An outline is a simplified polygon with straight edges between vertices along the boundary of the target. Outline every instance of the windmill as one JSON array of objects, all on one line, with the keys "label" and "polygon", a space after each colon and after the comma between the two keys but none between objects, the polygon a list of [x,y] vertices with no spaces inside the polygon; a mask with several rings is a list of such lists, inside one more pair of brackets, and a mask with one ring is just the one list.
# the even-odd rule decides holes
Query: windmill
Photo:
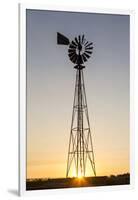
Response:
[{"label": "windmill", "polygon": [[[96,176],[96,171],[95,164],[94,155],[90,125],[88,112],[87,101],[86,97],[84,81],[83,70],[85,68],[84,64],[90,57],[92,53],[93,47],[93,43],[86,40],[84,35],[76,37],[70,42],[68,38],[58,32],[57,35],[57,44],[60,45],[68,45],[68,54],[69,58],[73,64],[75,64],[74,68],[76,69],[76,77],[75,90],[73,106],[72,118],[70,134],[68,152],[67,164],[66,177],[72,177],[70,176],[81,177],[85,177],[87,171],[88,161],[91,168],[90,171],[92,173]],[[75,173],[72,172],[75,171]]]}]

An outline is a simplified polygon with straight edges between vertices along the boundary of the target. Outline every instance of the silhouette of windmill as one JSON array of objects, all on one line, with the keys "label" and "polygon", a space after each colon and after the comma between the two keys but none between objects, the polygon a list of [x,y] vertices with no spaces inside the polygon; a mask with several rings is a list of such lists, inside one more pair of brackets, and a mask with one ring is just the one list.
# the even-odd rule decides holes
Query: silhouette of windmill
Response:
[{"label": "silhouette of windmill", "polygon": [[96,172],[94,154],[92,141],[92,137],[90,127],[90,126],[87,103],[85,89],[83,70],[85,67],[83,64],[89,59],[92,53],[93,47],[93,43],[91,42],[86,41],[85,37],[84,35],[80,35],[70,42],[68,38],[58,32],[57,35],[57,44],[60,45],[67,45],[69,46],[68,51],[68,55],[70,60],[75,64],[74,68],[76,69],[76,77],[75,90],[73,106],[72,118],[70,134],[68,153],[67,164],[66,177],[70,177],[73,170],[75,170],[75,174],[72,176],[78,177],[85,177],[88,164],[88,160],[91,166],[91,173],[92,171],[96,177]]}]

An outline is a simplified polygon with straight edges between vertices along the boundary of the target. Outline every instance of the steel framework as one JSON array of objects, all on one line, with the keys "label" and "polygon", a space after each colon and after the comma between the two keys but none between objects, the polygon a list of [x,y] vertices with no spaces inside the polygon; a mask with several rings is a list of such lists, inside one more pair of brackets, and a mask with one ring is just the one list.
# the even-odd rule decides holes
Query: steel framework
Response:
[{"label": "steel framework", "polygon": [[85,178],[87,160],[89,160],[94,174],[96,177],[96,171],[95,167],[94,154],[92,140],[91,132],[90,127],[88,111],[84,82],[83,69],[82,67],[78,67],[76,73],[76,77],[75,90],[73,108],[72,118],[70,135],[69,144],[68,154],[67,165],[66,177],[68,177],[72,176],[70,173],[71,167],[75,167],[75,173],[73,176],[79,177],[80,176],[84,176]]}]

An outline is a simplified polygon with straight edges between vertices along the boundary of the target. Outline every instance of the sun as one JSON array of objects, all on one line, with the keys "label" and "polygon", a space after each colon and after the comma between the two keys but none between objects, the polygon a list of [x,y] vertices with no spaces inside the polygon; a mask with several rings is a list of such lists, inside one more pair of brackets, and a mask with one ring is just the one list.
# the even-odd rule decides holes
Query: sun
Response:
[{"label": "sun", "polygon": [[83,176],[81,172],[79,172],[77,178],[79,179],[83,179]]},{"label": "sun", "polygon": [[77,178],[78,180],[82,180],[83,178],[83,176],[78,176]]},{"label": "sun", "polygon": [[84,177],[81,171],[78,171],[78,176],[75,170],[73,170],[72,173],[72,177],[73,177],[79,180],[82,180]]},{"label": "sun", "polygon": [[82,179],[83,177],[80,173],[77,177],[78,179]]}]

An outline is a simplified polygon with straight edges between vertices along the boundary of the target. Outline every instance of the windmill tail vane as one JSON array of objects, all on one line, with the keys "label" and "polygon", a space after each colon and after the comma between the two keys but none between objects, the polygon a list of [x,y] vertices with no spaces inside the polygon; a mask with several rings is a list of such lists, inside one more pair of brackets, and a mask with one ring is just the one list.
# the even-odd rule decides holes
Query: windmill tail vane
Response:
[{"label": "windmill tail vane", "polygon": [[93,173],[96,177],[96,171],[94,153],[93,147],[92,136],[90,126],[88,110],[87,103],[85,88],[83,70],[83,68],[85,68],[84,64],[90,57],[93,52],[93,43],[86,40],[84,35],[78,35],[80,36],[74,38],[74,40],[70,41],[67,37],[58,32],[57,35],[57,44],[60,45],[67,45],[68,47],[68,54],[70,61],[74,64],[75,64],[74,68],[76,69],[76,77],[74,97],[72,117],[71,127],[70,134],[68,151],[67,164],[66,177],[73,177],[71,176],[80,177],[84,177],[88,175],[88,171],[89,171],[91,175]]}]

